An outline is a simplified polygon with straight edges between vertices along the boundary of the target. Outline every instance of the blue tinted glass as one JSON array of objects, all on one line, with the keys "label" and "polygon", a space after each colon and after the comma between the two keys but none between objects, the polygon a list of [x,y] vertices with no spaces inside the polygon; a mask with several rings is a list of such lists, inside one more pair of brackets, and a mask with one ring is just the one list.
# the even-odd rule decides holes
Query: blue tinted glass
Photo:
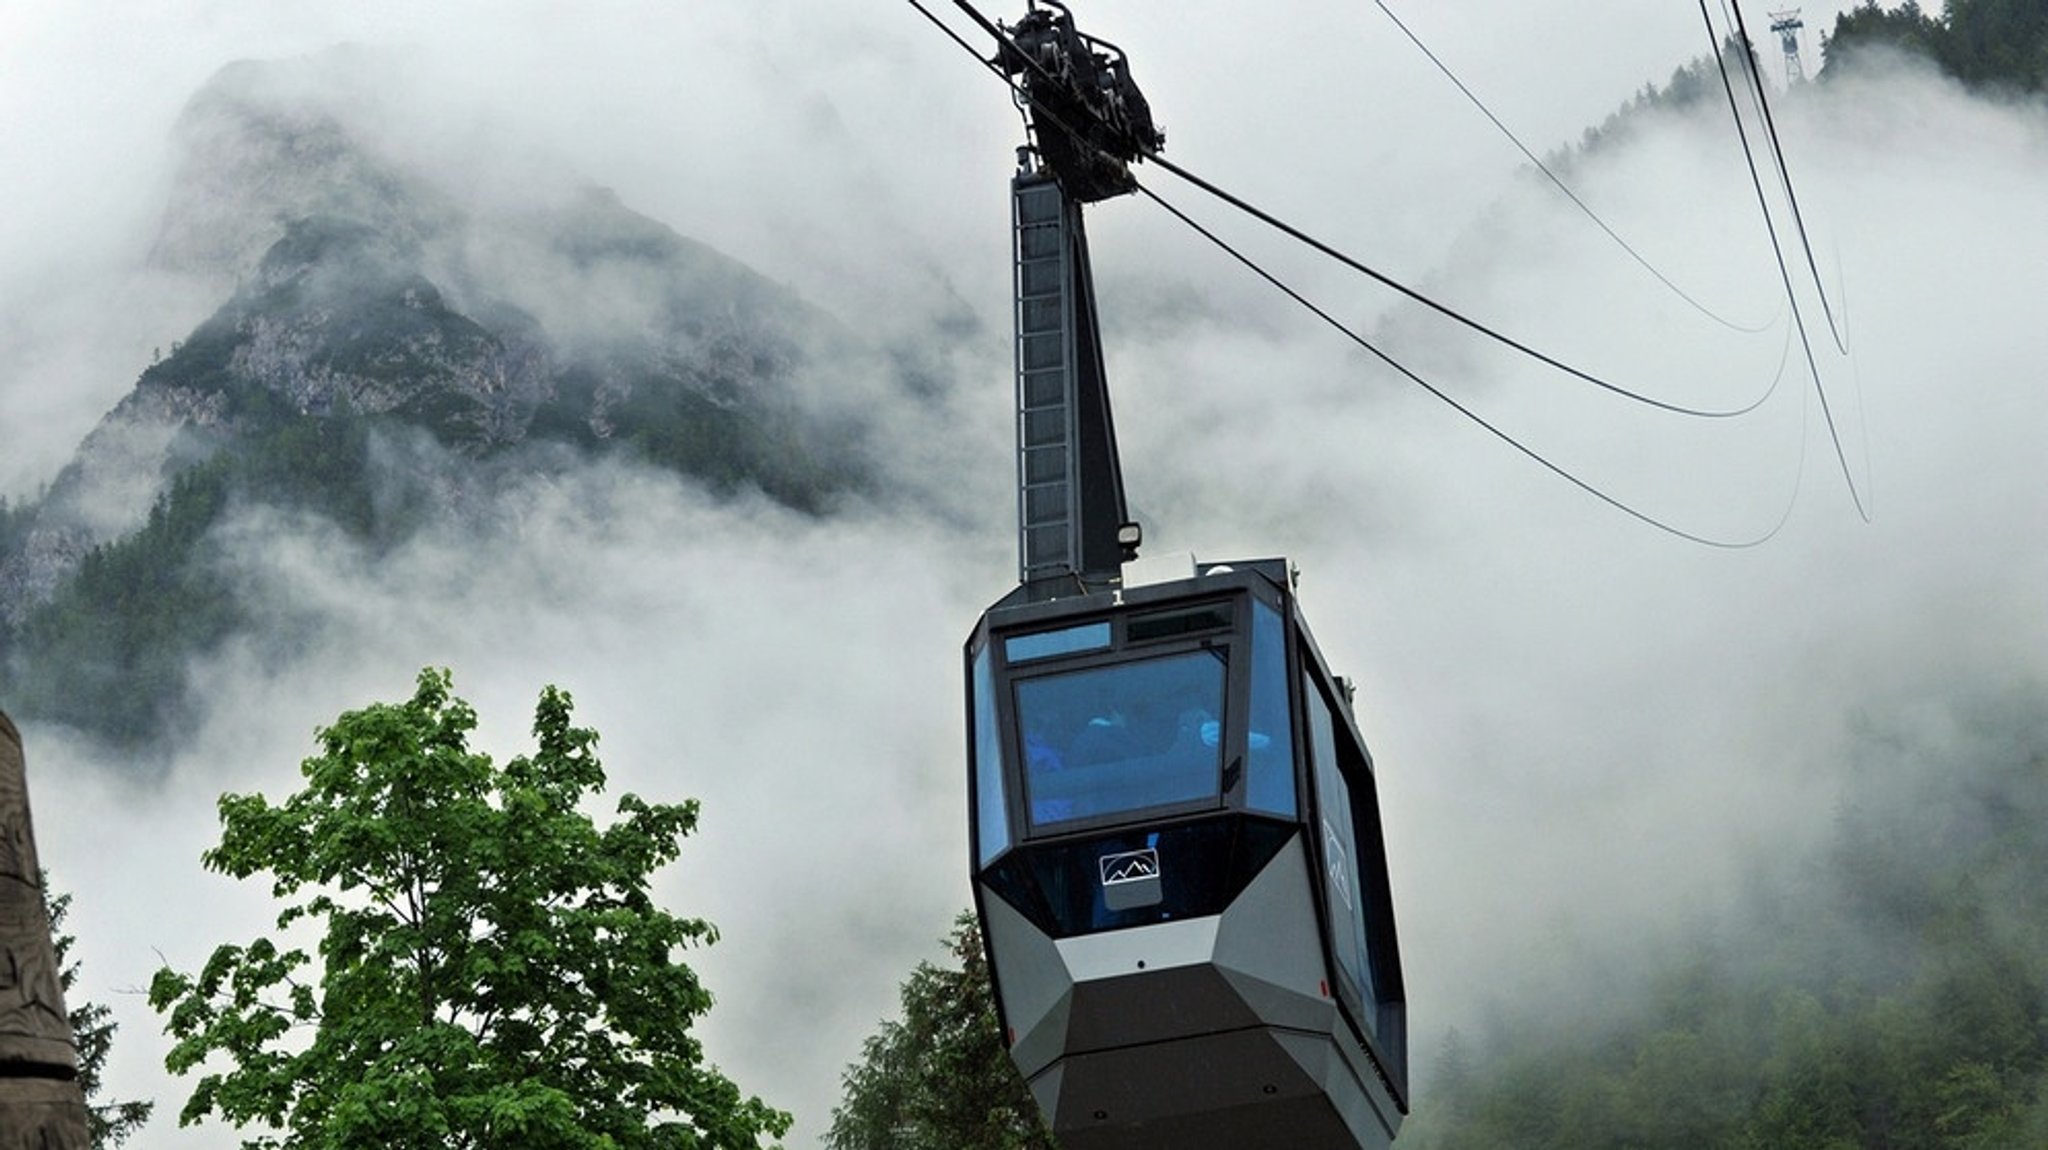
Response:
[{"label": "blue tinted glass", "polygon": [[973,667],[974,745],[979,862],[984,865],[1009,846],[1001,761],[989,652],[985,646],[976,656]]},{"label": "blue tinted glass", "polygon": [[1377,1029],[1377,1001],[1368,963],[1364,935],[1364,893],[1360,883],[1350,791],[1339,764],[1336,740],[1339,728],[1325,698],[1306,675],[1301,683],[1308,711],[1312,762],[1320,820],[1317,830],[1320,835],[1333,947],[1351,1002],[1352,1012],[1370,1032]]},{"label": "blue tinted glass", "polygon": [[1255,601],[1252,636],[1252,662],[1247,739],[1248,761],[1246,803],[1251,810],[1296,817],[1297,807],[1287,689],[1288,681],[1282,621],[1275,609]]},{"label": "blue tinted glass", "polygon": [[1078,652],[1107,648],[1110,644],[1110,625],[1106,621],[1048,632],[1012,637],[1005,640],[1005,656],[1007,663],[1016,663]]},{"label": "blue tinted glass", "polygon": [[1225,689],[1225,663],[1219,652],[1199,652],[1021,680],[1015,691],[1032,825],[1039,827],[1217,796],[1222,754],[1221,726]]}]

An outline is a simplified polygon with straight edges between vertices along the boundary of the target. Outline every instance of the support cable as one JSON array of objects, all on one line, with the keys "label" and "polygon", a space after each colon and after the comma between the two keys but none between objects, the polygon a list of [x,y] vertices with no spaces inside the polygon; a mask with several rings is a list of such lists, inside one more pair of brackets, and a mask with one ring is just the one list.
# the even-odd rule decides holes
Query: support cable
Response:
[{"label": "support cable", "polygon": [[[1142,157],[1203,191],[1343,265],[1481,335],[1564,374],[1628,400],[1674,414],[1703,419],[1729,419],[1751,414],[1768,401],[1776,391],[1777,381],[1751,401],[1733,408],[1700,408],[1669,402],[1612,382],[1564,362],[1424,294],[1344,253],[1158,154],[1153,152]],[[1018,96],[1032,103],[1034,110],[1056,128],[1080,139],[1057,115],[1031,99],[1025,87],[1003,72],[995,62],[983,58],[959,35],[933,15],[920,0],[908,1]],[[969,0],[953,1],[983,28],[997,28],[975,9]],[[1008,37],[998,29],[996,33],[1005,43]],[[1043,67],[1035,61],[1028,61],[1035,70]]]},{"label": "support cable", "polygon": [[[1775,524],[1761,535],[1742,539],[1722,539],[1690,532],[1621,501],[1536,451],[1413,371],[1142,184],[1133,183],[1136,190],[1363,349],[1496,438],[1597,500],[1659,531],[1696,544],[1725,551],[1758,548],[1778,535],[1790,518],[1799,494],[1799,478],[1796,474],[1792,494]],[[1634,393],[1588,375],[1511,340],[1410,289],[1154,154],[1147,157],[1172,173],[1285,234],[1451,318],[1548,365],[1620,395],[1654,407],[1704,418],[1724,418],[1755,411],[1776,392],[1784,373],[1785,357],[1764,395],[1741,410],[1722,412],[1694,411]],[[985,59],[961,36],[932,13],[920,0],[907,2],[1058,129],[1080,138],[991,60]],[[1008,37],[973,8],[969,0],[953,1],[977,23],[1007,44]],[[1800,473],[1804,472],[1803,435]]]},{"label": "support cable", "polygon": [[1704,409],[1672,403],[1618,385],[1561,361],[1495,329],[1396,280],[1161,156],[1153,155],[1146,158],[1164,170],[1298,242],[1485,337],[1567,375],[1637,403],[1678,414],[1697,418],[1724,419],[1750,414],[1767,402],[1775,391],[1776,383],[1750,402],[1736,408]]},{"label": "support cable", "polygon": [[[1510,447],[1597,500],[1657,530],[1700,545],[1723,550],[1743,550],[1758,547],[1776,537],[1788,521],[1798,496],[1798,480],[1777,522],[1761,535],[1742,539],[1722,539],[1691,532],[1630,505],[1555,462],[1490,421],[1396,359],[1194,219],[1141,183],[1136,190],[1341,334],[1416,385]],[[1779,374],[1783,373],[1784,361],[1781,356]]]},{"label": "support cable", "polygon": [[1836,320],[1821,277],[1793,184],[1764,83],[1751,58],[1751,42],[1738,0],[1728,0],[1732,9],[1745,57],[1745,69],[1756,92],[1766,131],[1810,272],[1833,338],[1839,352],[1846,356],[1848,352],[1847,342]]},{"label": "support cable", "polygon": [[1750,326],[1728,319],[1707,306],[1670,279],[1618,233],[1578,195],[1503,122],[1421,38],[1382,0],[1373,1],[1388,18],[1507,140],[1582,213],[1647,272],[1673,293],[1707,318],[1735,331],[1754,334],[1766,331],[1772,324]]},{"label": "support cable", "polygon": [[[1867,524],[1872,518],[1852,473],[1827,394],[1782,245],[1778,240],[1764,187],[1740,112],[1732,81],[1729,77],[1724,56],[1716,50],[1715,56],[1758,202],[1772,245],[1789,305],[1829,433],[1835,455],[1859,517]],[[1711,43],[1719,46],[1706,0],[1697,1]],[[1748,47],[1746,43],[1741,48],[1747,54]]]},{"label": "support cable", "polygon": [[[1758,122],[1771,124],[1771,111],[1764,101],[1765,85],[1754,45],[1745,44],[1746,33],[1737,33],[1738,17],[1730,0],[1720,0],[1725,24],[1729,30],[1723,42],[1727,50],[1741,50],[1743,72],[1748,82],[1742,85],[1749,106],[1753,109]],[[1773,166],[1780,189],[1793,210],[1814,282],[1824,308],[1830,306],[1823,284],[1814,266],[1814,254],[1808,242],[1791,177],[1775,132],[1772,133],[1775,157]],[[1852,323],[1845,298],[1840,295],[1845,289],[1837,250],[1836,282],[1838,295],[1828,316],[1831,334],[1839,353],[1847,357]]]}]

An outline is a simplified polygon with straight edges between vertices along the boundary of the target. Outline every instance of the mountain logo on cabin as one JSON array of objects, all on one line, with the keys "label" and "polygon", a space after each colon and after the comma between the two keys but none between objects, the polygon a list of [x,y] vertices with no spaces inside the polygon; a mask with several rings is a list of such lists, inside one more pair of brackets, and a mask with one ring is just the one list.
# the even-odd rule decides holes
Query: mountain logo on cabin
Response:
[{"label": "mountain logo on cabin", "polygon": [[1350,881],[1351,868],[1343,839],[1326,818],[1322,823],[1326,861],[1326,873],[1330,888],[1342,901],[1346,908],[1353,908]]},{"label": "mountain logo on cabin", "polygon": [[1157,880],[1160,876],[1160,865],[1156,850],[1150,848],[1102,856],[1099,861],[1101,880],[1104,887],[1148,880]]}]

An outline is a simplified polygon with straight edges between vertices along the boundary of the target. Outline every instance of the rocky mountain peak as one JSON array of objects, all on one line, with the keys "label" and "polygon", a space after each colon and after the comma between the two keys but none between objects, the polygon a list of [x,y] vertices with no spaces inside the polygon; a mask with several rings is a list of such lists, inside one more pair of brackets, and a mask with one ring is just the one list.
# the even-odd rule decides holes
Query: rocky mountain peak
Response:
[{"label": "rocky mountain peak", "polygon": [[172,131],[176,175],[150,260],[154,265],[228,283],[251,270],[293,219],[320,217],[356,221],[395,241],[422,244],[460,222],[463,212],[399,159],[371,141],[379,126],[391,122],[403,57],[361,46],[345,45],[310,56],[281,61],[239,61],[221,68],[189,101]]},{"label": "rocky mountain peak", "polygon": [[799,509],[824,511],[837,493],[869,483],[862,431],[845,409],[820,406],[815,380],[851,357],[854,341],[836,322],[748,267],[628,207],[618,196],[557,172],[539,179],[547,194],[493,188],[488,203],[406,124],[399,66],[383,53],[347,47],[300,60],[228,65],[192,99],[176,128],[180,162],[151,259],[215,284],[219,308],[142,372],[134,389],[94,428],[36,506],[9,511],[0,539],[0,681],[29,713],[129,740],[154,737],[176,718],[186,662],[248,623],[210,550],[213,528],[240,510],[267,506],[324,518],[373,546],[391,546],[436,517],[473,522],[503,476],[609,456],[668,471],[720,493],[752,488]]}]

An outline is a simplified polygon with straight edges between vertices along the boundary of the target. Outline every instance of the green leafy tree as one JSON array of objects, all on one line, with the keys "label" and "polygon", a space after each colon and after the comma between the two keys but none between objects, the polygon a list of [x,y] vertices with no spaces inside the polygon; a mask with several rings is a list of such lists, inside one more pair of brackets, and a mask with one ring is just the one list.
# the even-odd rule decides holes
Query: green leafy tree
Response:
[{"label": "green leafy tree", "polygon": [[60,975],[60,985],[69,1006],[68,1016],[78,1053],[78,1080],[87,1108],[88,1131],[94,1150],[110,1150],[121,1145],[149,1119],[155,1105],[152,1101],[100,1101],[105,1066],[118,1025],[112,1019],[112,1009],[103,1004],[78,998],[76,989],[81,970],[79,963],[68,960],[75,937],[61,930],[72,900],[69,893],[48,898],[49,885],[46,876],[42,881],[47,913]]},{"label": "green leafy tree", "polygon": [[982,941],[972,913],[962,913],[946,943],[958,966],[920,963],[901,989],[902,1019],[886,1022],[864,1045],[862,1060],[846,1070],[844,1103],[836,1109],[826,1143],[833,1150],[1058,1150],[1033,1100],[1002,1043]]},{"label": "green leafy tree", "polygon": [[179,1121],[189,1126],[211,1116],[265,1131],[241,1144],[247,1149],[748,1150],[787,1131],[791,1118],[746,1094],[707,1061],[690,1025],[711,1006],[711,996],[677,952],[716,940],[711,923],[669,915],[650,898],[649,873],[674,859],[699,814],[695,801],[659,806],[625,794],[614,824],[600,830],[578,804],[605,785],[593,731],[572,726],[570,696],[550,686],[539,697],[533,728],[538,750],[499,766],[467,745],[477,717],[452,691],[447,671],[423,671],[411,701],[349,711],[318,735],[322,753],[303,762],[304,788],[278,806],[259,795],[223,795],[221,843],[202,856],[208,868],[240,878],[269,873],[281,931],[321,923],[318,957],[268,937],[218,948],[198,973],[159,970],[149,996],[176,1041],[165,1062],[174,1073],[202,1072]]}]

